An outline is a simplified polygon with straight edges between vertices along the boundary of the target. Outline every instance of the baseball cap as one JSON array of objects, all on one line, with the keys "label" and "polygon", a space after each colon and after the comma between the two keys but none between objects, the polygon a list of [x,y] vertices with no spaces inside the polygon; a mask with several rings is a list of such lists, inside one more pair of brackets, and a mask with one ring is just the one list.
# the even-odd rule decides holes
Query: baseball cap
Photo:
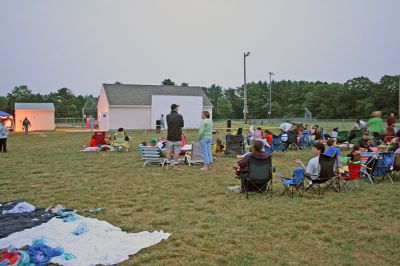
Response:
[{"label": "baseball cap", "polygon": [[180,106],[176,104],[172,104],[171,106],[171,110],[175,109],[176,108]]},{"label": "baseball cap", "polygon": [[150,141],[150,143],[157,143],[157,139],[156,138],[152,138]]}]

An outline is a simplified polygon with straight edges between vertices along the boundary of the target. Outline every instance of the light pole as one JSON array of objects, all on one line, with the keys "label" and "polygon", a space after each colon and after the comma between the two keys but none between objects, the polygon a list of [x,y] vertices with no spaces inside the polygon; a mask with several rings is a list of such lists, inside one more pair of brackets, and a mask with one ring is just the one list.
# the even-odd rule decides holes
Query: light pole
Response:
[{"label": "light pole", "polygon": [[244,117],[244,123],[247,124],[247,114],[248,110],[247,101],[247,91],[246,74],[246,57],[250,55],[250,52],[245,52],[243,53],[244,65],[244,107],[243,111]]},{"label": "light pole", "polygon": [[269,86],[270,84],[269,88],[270,86],[269,95],[269,110],[268,115],[270,115],[271,117],[272,111],[272,96],[271,98],[272,94],[272,80],[271,76],[276,74],[272,73],[274,72],[269,72]]}]

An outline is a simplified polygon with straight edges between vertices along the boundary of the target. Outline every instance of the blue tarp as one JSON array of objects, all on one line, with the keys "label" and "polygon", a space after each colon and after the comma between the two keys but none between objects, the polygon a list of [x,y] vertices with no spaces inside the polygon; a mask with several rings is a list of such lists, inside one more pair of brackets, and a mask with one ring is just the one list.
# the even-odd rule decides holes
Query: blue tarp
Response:
[{"label": "blue tarp", "polygon": [[1,111],[0,112],[0,116],[11,116],[11,115],[5,112]]}]

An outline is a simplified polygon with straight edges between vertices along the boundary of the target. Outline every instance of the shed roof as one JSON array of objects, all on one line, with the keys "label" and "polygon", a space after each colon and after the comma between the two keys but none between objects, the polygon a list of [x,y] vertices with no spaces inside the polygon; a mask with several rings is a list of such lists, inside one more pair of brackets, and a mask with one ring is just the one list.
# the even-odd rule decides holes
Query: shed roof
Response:
[{"label": "shed roof", "polygon": [[15,103],[15,110],[55,110],[54,104],[52,103]]},{"label": "shed roof", "polygon": [[117,84],[103,84],[109,105],[144,105],[151,106],[151,101],[152,95],[160,95],[183,96],[199,96],[203,97],[203,106],[212,106],[212,104],[206,95],[201,87],[185,86],[175,86],[153,85],[139,85]]}]

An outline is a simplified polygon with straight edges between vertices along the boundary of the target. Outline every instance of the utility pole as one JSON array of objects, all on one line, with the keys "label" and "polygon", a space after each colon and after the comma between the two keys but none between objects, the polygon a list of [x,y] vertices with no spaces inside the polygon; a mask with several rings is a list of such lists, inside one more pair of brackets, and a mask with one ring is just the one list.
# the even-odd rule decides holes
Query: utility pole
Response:
[{"label": "utility pole", "polygon": [[244,123],[247,124],[247,115],[248,111],[247,100],[247,91],[246,74],[246,57],[250,55],[250,52],[245,52],[243,53],[244,67],[244,107],[243,111],[244,117]]},{"label": "utility pole", "polygon": [[398,98],[399,102],[399,105],[398,116],[397,120],[399,121],[400,117],[400,75],[397,76],[399,80],[399,87],[398,92],[399,94],[398,96],[399,100]]},{"label": "utility pole", "polygon": [[270,115],[271,117],[272,111],[272,80],[271,76],[276,74],[272,73],[274,72],[269,72],[269,86],[270,84],[269,88],[270,86],[269,95],[269,110],[268,115]]}]

